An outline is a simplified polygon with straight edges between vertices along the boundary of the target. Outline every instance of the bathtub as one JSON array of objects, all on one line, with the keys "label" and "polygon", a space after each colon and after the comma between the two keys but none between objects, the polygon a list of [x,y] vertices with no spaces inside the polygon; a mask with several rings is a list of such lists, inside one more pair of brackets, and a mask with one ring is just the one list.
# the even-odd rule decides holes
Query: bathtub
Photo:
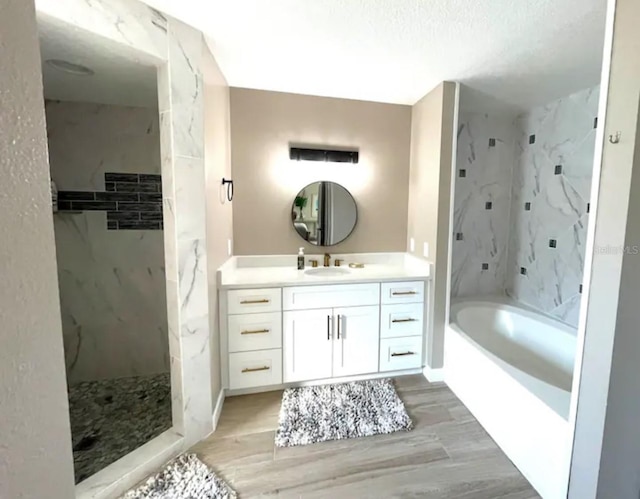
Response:
[{"label": "bathtub", "polygon": [[576,343],[575,330],[567,325],[503,300],[462,301],[451,306],[450,320],[445,336],[445,381],[543,498],[566,498],[571,447],[568,421]]}]

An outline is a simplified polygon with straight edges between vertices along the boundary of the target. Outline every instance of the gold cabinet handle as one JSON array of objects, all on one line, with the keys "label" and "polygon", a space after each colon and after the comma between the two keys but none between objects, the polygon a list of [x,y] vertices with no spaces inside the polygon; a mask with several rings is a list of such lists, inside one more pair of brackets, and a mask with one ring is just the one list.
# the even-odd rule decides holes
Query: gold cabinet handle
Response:
[{"label": "gold cabinet handle", "polygon": [[407,318],[405,319],[394,319],[390,322],[395,323],[400,323],[413,322],[417,321],[417,319],[411,318]]},{"label": "gold cabinet handle", "polygon": [[239,303],[241,304],[255,304],[268,303],[271,301],[268,299],[262,299],[258,300],[244,300]]},{"label": "gold cabinet handle", "polygon": [[268,329],[263,329],[259,330],[247,330],[243,331],[239,334],[244,335],[261,334],[268,333],[271,331]]},{"label": "gold cabinet handle", "polygon": [[401,295],[415,295],[418,293],[415,291],[404,291],[400,292],[392,292],[392,295],[396,296]]},{"label": "gold cabinet handle", "polygon": [[417,354],[415,352],[407,351],[408,352],[396,353],[392,353],[391,356],[393,357],[402,356],[413,355]]},{"label": "gold cabinet handle", "polygon": [[241,373],[250,373],[254,372],[265,371],[270,370],[270,367],[266,366],[262,366],[264,367],[254,368],[248,368],[242,369]]}]

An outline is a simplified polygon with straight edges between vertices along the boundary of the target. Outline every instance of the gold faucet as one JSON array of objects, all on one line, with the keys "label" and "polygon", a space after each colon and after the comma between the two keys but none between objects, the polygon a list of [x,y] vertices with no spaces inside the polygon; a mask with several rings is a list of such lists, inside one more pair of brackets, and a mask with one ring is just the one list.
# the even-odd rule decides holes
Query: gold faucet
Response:
[{"label": "gold faucet", "polygon": [[330,263],[331,257],[329,253],[325,253],[324,258],[324,267],[329,267],[330,265]]}]

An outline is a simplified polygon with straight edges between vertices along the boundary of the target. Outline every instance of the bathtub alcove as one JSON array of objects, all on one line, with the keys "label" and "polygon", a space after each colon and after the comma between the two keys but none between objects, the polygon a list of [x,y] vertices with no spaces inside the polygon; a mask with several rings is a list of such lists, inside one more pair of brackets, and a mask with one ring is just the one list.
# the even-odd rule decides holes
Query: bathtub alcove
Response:
[{"label": "bathtub alcove", "polygon": [[598,118],[599,88],[596,81],[585,81],[569,95],[543,105],[515,107],[462,85],[455,161],[453,175],[454,191],[449,296],[451,305],[445,333],[444,378],[446,382],[544,499],[566,498],[572,442],[572,385],[577,343],[576,334],[580,312]]}]

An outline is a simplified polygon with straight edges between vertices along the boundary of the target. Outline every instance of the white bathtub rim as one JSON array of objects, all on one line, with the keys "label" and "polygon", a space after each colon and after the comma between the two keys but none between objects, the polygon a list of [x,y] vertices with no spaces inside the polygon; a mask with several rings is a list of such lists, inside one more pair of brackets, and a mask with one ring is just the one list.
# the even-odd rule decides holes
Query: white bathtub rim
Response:
[{"label": "white bathtub rim", "polygon": [[516,309],[518,312],[527,317],[542,320],[547,324],[556,328],[574,337],[577,337],[577,328],[567,323],[560,320],[556,317],[539,310],[534,307],[516,300],[507,295],[473,295],[466,297],[459,297],[451,301],[449,323],[453,322],[454,315],[465,305],[476,305],[485,304],[500,305],[510,309]]},{"label": "white bathtub rim", "polygon": [[[514,379],[543,403],[563,419],[568,421],[571,397],[571,392],[537,377],[506,361],[487,349],[468,334],[456,323],[452,321],[447,325],[447,329],[460,336],[476,348],[480,353],[488,358],[495,364],[508,376]],[[507,309],[513,309],[514,313],[523,314],[535,320],[541,319],[546,321],[547,317],[541,317],[534,312],[500,301],[482,300],[458,302],[451,310],[451,317],[455,318],[454,312],[466,307],[476,305],[498,305]],[[571,328],[558,321],[550,320],[549,325],[555,327],[559,324],[566,328]],[[562,331],[574,340],[576,339],[570,332]],[[445,336],[445,351],[447,348],[447,341]],[[446,380],[446,364],[445,366],[445,382]]]}]

